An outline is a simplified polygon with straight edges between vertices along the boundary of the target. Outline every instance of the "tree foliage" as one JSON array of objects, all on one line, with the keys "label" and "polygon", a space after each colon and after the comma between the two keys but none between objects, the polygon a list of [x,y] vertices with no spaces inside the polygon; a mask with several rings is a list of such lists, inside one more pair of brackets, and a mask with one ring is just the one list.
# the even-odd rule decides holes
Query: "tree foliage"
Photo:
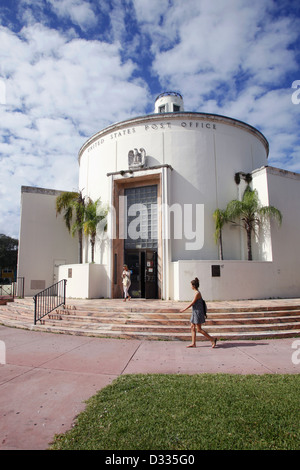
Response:
[{"label": "tree foliage", "polygon": [[219,259],[223,261],[223,245],[222,230],[224,226],[228,221],[228,216],[226,210],[222,210],[218,208],[214,211],[213,216],[213,217],[215,221],[215,242],[220,244],[219,245]]},{"label": "tree foliage", "polygon": [[[2,269],[7,268],[12,269],[15,271],[17,268],[18,246],[18,240],[10,237],[0,233],[0,268]],[[0,278],[1,276],[1,269],[0,271]]]},{"label": "tree foliage", "polygon": [[77,232],[79,241],[79,263],[82,263],[83,241],[83,229],[85,206],[84,198],[81,191],[77,192],[64,192],[59,195],[56,199],[56,213],[59,214],[63,212],[63,217],[65,221],[67,227],[69,231],[74,237]]},{"label": "tree foliage", "polygon": [[252,190],[248,185],[243,195],[242,200],[233,200],[228,203],[226,210],[228,220],[236,224],[237,224],[236,220],[239,219],[241,226],[245,229],[247,236],[247,242],[248,260],[252,260],[252,233],[255,233],[257,228],[263,226],[265,222],[273,218],[281,225],[282,221],[282,215],[280,211],[273,206],[261,206],[259,200],[257,190]]},{"label": "tree foliage", "polygon": [[106,230],[107,226],[106,221],[107,213],[107,209],[102,206],[99,198],[95,202],[89,198],[87,203],[85,207],[85,213],[84,222],[83,226],[85,235],[90,237],[91,249],[91,259],[94,263],[94,254],[96,237],[98,224],[103,221],[102,225],[101,230],[102,231]]},{"label": "tree foliage", "polygon": [[108,210],[102,205],[99,198],[94,202],[91,198],[83,196],[81,191],[77,192],[62,192],[56,199],[56,210],[57,214],[63,213],[64,220],[69,231],[73,237],[78,233],[79,243],[79,262],[82,263],[83,245],[83,234],[90,238],[92,259],[94,263],[94,258],[95,244],[98,224],[102,221],[104,221],[104,225],[102,229],[106,230],[106,219]]}]

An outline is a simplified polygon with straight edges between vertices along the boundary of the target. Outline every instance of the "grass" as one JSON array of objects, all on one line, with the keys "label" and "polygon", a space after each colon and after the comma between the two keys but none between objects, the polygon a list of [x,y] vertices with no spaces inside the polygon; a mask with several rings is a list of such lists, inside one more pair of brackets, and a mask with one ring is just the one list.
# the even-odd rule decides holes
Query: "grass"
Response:
[{"label": "grass", "polygon": [[299,395],[300,375],[252,375],[202,374],[198,375],[128,375],[122,376],[88,400],[85,411],[79,415],[73,428],[65,434],[55,436],[51,449],[56,450],[193,450],[202,449],[221,450],[299,450]]}]

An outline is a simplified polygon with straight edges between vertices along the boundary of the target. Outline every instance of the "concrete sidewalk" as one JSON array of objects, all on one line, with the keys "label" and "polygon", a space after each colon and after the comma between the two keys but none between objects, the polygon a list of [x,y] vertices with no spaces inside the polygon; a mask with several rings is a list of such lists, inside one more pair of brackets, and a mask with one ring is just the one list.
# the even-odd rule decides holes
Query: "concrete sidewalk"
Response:
[{"label": "concrete sidewalk", "polygon": [[173,341],[150,341],[107,339],[36,332],[0,326],[0,362],[6,362],[0,366],[0,450],[41,450],[46,449],[56,433],[62,433],[70,429],[75,418],[85,407],[85,400],[123,374],[148,373],[177,374],[221,373],[244,374],[263,374],[267,373],[296,374],[300,373],[300,364],[293,364],[293,357],[300,358],[295,347],[300,351],[300,338],[251,341],[247,340],[219,342],[216,348],[212,350],[210,342],[198,341],[197,348],[187,349],[187,342]]}]

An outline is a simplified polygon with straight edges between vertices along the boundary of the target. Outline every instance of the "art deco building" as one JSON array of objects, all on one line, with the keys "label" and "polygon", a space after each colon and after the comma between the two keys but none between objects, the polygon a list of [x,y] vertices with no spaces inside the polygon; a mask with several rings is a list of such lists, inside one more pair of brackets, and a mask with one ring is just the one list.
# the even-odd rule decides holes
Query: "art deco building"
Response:
[{"label": "art deco building", "polygon": [[[67,278],[69,297],[108,297],[117,298],[122,296],[121,272],[123,264],[127,264],[132,272],[131,292],[133,297],[190,300],[190,281],[197,275],[203,294],[209,300],[278,297],[294,297],[300,295],[300,270],[299,265],[300,175],[268,166],[269,144],[263,134],[249,124],[226,116],[185,111],[182,95],[170,91],[157,97],[153,114],[132,118],[101,130],[85,142],[78,154],[79,172],[79,187],[85,196],[95,201],[100,198],[102,203],[109,207],[106,232],[98,231],[95,253],[95,263],[91,264],[90,244],[86,239],[84,247],[84,264],[78,265],[76,240],[71,239],[61,218],[55,218],[55,199],[58,192],[36,188],[22,188],[22,210],[20,240],[19,275],[25,276],[26,294],[36,293],[38,288],[49,285],[59,278]],[[273,205],[282,212],[283,222],[280,228],[273,222],[264,225],[252,239],[253,261],[247,261],[246,233],[238,225],[226,224],[223,230],[224,260],[219,260],[219,248],[214,239],[215,227],[213,213],[217,208],[224,209],[230,200],[241,199],[249,181],[252,189],[256,189],[262,205]],[[39,215],[46,217],[47,213],[47,235],[37,235],[45,229]]]}]

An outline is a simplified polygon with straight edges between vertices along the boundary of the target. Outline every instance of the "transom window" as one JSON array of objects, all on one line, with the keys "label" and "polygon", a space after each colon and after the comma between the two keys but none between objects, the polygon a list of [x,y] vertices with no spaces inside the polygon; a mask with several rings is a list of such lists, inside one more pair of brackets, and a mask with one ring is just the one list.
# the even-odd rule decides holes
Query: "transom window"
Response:
[{"label": "transom window", "polygon": [[147,248],[157,249],[158,245],[158,221],[157,198],[157,185],[150,185],[152,186],[147,186],[125,189],[124,195],[125,195],[127,203],[127,238],[125,238],[125,249],[134,248],[142,249]]}]

